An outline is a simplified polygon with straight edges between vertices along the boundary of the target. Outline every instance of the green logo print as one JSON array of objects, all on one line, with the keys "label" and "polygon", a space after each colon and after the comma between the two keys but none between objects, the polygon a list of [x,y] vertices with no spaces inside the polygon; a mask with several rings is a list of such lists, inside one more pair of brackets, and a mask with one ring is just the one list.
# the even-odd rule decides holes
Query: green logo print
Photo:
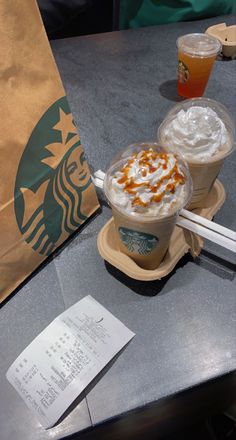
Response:
[{"label": "green logo print", "polygon": [[184,84],[188,81],[189,77],[189,70],[187,66],[183,61],[179,60],[178,65],[178,78],[180,83]]},{"label": "green logo print", "polygon": [[157,245],[158,242],[158,238],[150,234],[132,230],[127,228],[121,227],[119,227],[119,234],[121,239],[123,243],[130,252],[142,255],[146,255],[152,252]]},{"label": "green logo print", "polygon": [[41,255],[48,255],[85,221],[87,217],[83,212],[83,193],[91,185],[91,179],[87,163],[66,97],[62,97],[49,108],[36,125],[25,148],[19,164],[15,186],[15,213],[18,226],[26,242]]}]

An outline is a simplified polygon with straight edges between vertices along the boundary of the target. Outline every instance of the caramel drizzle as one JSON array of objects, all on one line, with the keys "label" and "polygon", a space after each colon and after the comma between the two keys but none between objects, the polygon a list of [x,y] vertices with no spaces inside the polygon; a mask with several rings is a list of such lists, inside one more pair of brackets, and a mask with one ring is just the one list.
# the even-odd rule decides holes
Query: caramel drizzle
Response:
[{"label": "caramel drizzle", "polygon": [[[136,189],[141,187],[145,187],[150,190],[153,195],[149,202],[143,202],[138,195],[132,201],[132,206],[137,206],[146,207],[152,202],[159,203],[163,198],[167,190],[173,194],[174,194],[178,185],[183,185],[185,182],[185,177],[178,170],[177,164],[175,164],[173,168],[154,185],[152,185],[147,181],[140,183],[135,183],[134,179],[128,177],[129,172],[131,168],[139,153],[135,153],[132,157],[122,169],[123,176],[118,179],[117,184],[124,184],[124,191],[131,195],[136,195]],[[141,155],[138,162],[141,168],[141,173],[144,178],[147,176],[147,168],[150,174],[152,174],[160,167],[165,171],[168,167],[168,153],[159,153],[154,151],[151,149],[147,151],[142,151]],[[167,184],[165,191],[161,192],[160,194],[156,194],[158,190],[161,186],[165,180],[169,180],[169,179],[173,178],[174,182]],[[154,166],[151,164],[158,159],[162,160],[163,163],[159,163],[158,166]]]}]

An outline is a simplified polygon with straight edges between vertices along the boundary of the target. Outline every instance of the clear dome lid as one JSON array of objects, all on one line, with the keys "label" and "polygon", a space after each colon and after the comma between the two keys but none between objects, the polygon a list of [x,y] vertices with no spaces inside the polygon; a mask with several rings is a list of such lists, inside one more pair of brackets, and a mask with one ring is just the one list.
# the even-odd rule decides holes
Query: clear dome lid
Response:
[{"label": "clear dome lid", "polygon": [[203,33],[192,33],[194,34],[189,34],[181,36],[177,40],[177,45],[178,49],[192,56],[207,57],[211,56],[216,55],[222,50],[222,46],[218,39]]},{"label": "clear dome lid", "polygon": [[208,161],[215,161],[218,156],[226,157],[232,152],[235,147],[235,127],[231,116],[223,104],[208,98],[192,98],[184,101],[175,105],[167,114],[165,118],[159,127],[157,133],[158,141],[168,149],[182,154],[185,160],[192,162],[199,162],[199,158],[207,158]]}]

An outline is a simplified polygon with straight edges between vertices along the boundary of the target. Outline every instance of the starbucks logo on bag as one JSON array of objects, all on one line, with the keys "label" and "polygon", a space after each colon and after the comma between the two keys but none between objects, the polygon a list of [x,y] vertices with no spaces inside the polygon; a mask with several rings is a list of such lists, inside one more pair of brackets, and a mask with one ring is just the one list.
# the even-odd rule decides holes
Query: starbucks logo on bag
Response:
[{"label": "starbucks logo on bag", "polygon": [[130,252],[142,255],[146,255],[152,252],[157,245],[158,241],[158,238],[150,234],[145,233],[137,231],[122,227],[119,227],[119,234],[121,239],[123,243]]},{"label": "starbucks logo on bag", "polygon": [[62,97],[49,108],[36,125],[32,133],[21,158],[17,174],[15,188],[15,212],[18,226],[26,242],[30,244],[32,248],[40,254],[47,256],[86,220],[87,216],[83,204],[85,192],[91,183],[91,178],[87,163],[66,97]]}]

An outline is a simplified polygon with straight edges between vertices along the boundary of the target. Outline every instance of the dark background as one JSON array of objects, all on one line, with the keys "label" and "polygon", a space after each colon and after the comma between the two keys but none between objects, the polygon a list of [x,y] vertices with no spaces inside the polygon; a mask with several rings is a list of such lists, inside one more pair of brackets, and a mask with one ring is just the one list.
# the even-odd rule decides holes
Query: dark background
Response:
[{"label": "dark background", "polygon": [[119,1],[111,0],[37,0],[44,23],[49,39],[53,39],[71,37],[79,35],[94,34],[94,33],[107,32],[118,29],[118,21]]}]

